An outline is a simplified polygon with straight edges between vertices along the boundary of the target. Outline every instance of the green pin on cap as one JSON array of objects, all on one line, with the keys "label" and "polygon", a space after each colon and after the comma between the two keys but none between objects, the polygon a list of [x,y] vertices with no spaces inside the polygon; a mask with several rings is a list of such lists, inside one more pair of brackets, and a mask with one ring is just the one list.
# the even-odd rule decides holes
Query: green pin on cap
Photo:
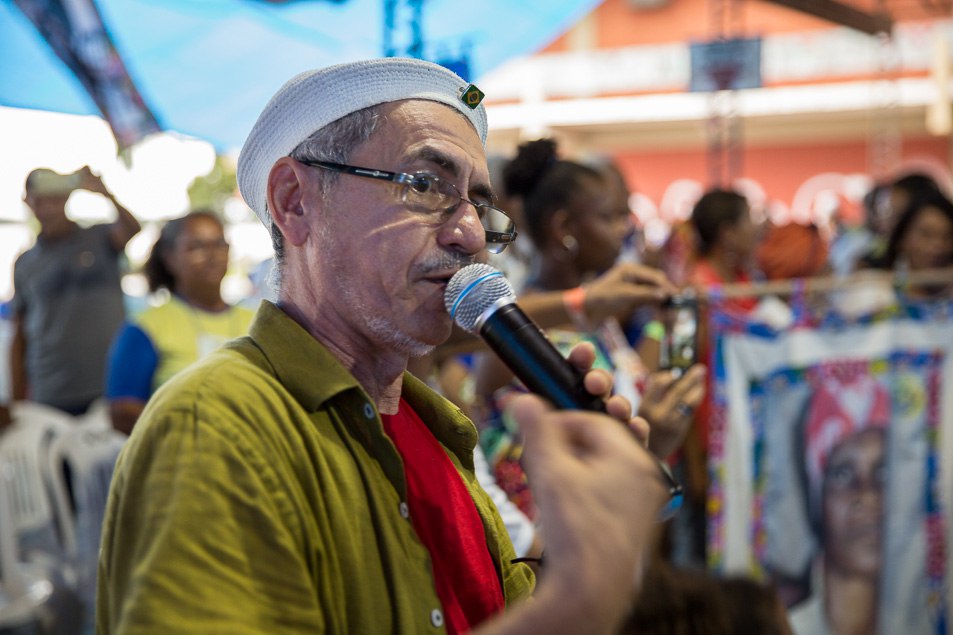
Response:
[{"label": "green pin on cap", "polygon": [[469,84],[463,91],[461,95],[461,99],[468,108],[472,109],[476,109],[484,99],[485,95],[475,84]]}]

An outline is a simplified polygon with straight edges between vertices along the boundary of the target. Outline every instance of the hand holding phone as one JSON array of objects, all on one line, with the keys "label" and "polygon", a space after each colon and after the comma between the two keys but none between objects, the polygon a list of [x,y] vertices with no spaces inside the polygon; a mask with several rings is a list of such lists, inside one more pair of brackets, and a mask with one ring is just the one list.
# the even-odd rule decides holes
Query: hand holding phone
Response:
[{"label": "hand holding phone", "polygon": [[665,328],[660,354],[660,368],[665,369],[670,369],[676,377],[680,375],[697,362],[698,350],[697,334],[698,320],[698,306],[697,299],[692,291],[687,291],[672,297],[662,305],[662,322]]}]

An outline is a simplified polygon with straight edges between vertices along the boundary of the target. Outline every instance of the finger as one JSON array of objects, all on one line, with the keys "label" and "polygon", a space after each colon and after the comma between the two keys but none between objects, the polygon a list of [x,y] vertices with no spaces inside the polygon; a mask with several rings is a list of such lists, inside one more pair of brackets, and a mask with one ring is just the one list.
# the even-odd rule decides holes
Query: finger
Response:
[{"label": "finger", "polygon": [[634,417],[629,420],[629,426],[635,436],[644,447],[648,447],[651,427],[647,420],[641,417]]},{"label": "finger", "polygon": [[565,432],[566,438],[576,450],[577,457],[581,457],[585,454],[594,455],[600,455],[607,452],[614,453],[624,448],[626,443],[633,443],[633,433],[628,424],[633,420],[625,421],[626,425],[620,425],[620,422],[600,414],[584,411],[558,411],[559,425]]},{"label": "finger", "polygon": [[685,395],[682,400],[685,403],[693,408],[697,408],[703,401],[707,391],[705,383],[700,383],[693,386]]},{"label": "finger", "polygon": [[[614,384],[614,380],[611,374],[607,371],[603,369],[591,369],[584,375],[584,387],[588,393],[607,399],[610,397]],[[628,415],[625,419],[627,421]]]},{"label": "finger", "polygon": [[525,447],[533,447],[535,452],[542,455],[556,446],[568,440],[577,442],[588,437],[585,431],[586,425],[596,425],[600,420],[609,421],[604,415],[594,416],[595,413],[577,410],[554,410],[548,402],[535,395],[528,393],[514,398],[508,406],[508,413],[518,424],[523,435]]},{"label": "finger", "polygon": [[679,418],[683,420],[691,419],[695,414],[696,410],[703,400],[706,390],[704,379],[705,373],[704,367],[697,365],[688,370],[680,380],[675,383],[673,387],[659,404],[667,411],[674,414]]},{"label": "finger", "polygon": [[643,395],[643,399],[649,401],[660,401],[676,379],[670,370],[664,370],[650,373],[647,380],[645,390]]},{"label": "finger", "polygon": [[[508,408],[508,413],[518,424],[524,440],[523,460],[529,473],[533,473],[537,465],[543,467],[548,458],[563,454],[571,446],[577,456],[591,452],[599,453],[619,443],[619,437],[629,436],[629,432],[603,415],[584,411],[568,410],[556,411],[546,402],[533,394],[525,394],[516,397]],[[610,428],[616,428],[618,432],[614,432]]]},{"label": "finger", "polygon": [[510,400],[506,407],[507,413],[516,421],[523,436],[524,444],[533,446],[540,452],[545,453],[547,446],[547,437],[540,429],[542,425],[542,420],[545,415],[552,411],[552,407],[544,400],[533,394],[522,394]]},{"label": "finger", "polygon": [[625,295],[625,299],[631,303],[640,304],[658,303],[667,299],[672,295],[671,291],[655,286],[637,285],[633,284],[631,288],[627,288]]},{"label": "finger", "polygon": [[700,403],[704,396],[705,390],[705,379],[707,370],[703,365],[697,364],[689,369],[675,384],[670,392],[673,403],[685,403],[694,408]]},{"label": "finger", "polygon": [[628,399],[620,395],[614,395],[606,400],[606,413],[623,423],[628,424],[633,417],[631,404]]},{"label": "finger", "polygon": [[702,382],[707,374],[707,368],[704,364],[696,363],[689,368],[683,376],[683,380],[686,382]]},{"label": "finger", "polygon": [[651,285],[664,292],[668,295],[676,293],[678,289],[661,270],[643,265],[633,263],[629,263],[628,267],[625,271],[625,281],[633,283],[641,283]]},{"label": "finger", "polygon": [[595,348],[591,342],[583,341],[573,347],[568,356],[569,362],[576,368],[584,372],[589,370],[595,362],[596,356]]}]

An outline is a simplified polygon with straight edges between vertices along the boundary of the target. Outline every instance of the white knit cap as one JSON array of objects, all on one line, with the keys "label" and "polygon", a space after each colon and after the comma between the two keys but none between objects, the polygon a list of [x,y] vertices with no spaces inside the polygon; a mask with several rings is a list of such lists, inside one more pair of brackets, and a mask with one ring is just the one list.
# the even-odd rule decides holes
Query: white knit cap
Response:
[{"label": "white knit cap", "polygon": [[408,99],[422,99],[442,103],[457,109],[471,121],[485,146],[487,134],[486,112],[482,104],[472,108],[464,101],[464,94],[469,84],[447,68],[423,60],[403,58],[383,58],[336,65],[301,73],[290,80],[273,96],[260,115],[247,138],[238,158],[237,181],[243,197],[268,229],[272,221],[266,207],[267,178],[273,165],[282,157],[287,156],[303,141],[319,129],[353,112],[379,104]]}]

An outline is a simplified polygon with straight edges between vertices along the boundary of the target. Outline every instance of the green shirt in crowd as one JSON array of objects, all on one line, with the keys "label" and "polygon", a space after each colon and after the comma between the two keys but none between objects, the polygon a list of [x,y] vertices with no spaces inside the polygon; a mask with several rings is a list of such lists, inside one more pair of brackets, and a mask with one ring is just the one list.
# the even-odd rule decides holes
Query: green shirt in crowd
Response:
[{"label": "green shirt in crowd", "polygon": [[[104,525],[98,578],[97,633],[357,634],[443,632],[443,617],[432,577],[430,555],[418,539],[409,519],[402,459],[384,431],[376,407],[358,383],[321,344],[273,304],[263,302],[247,337],[235,340],[164,385],[150,401],[120,457],[113,478]],[[473,424],[454,406],[409,374],[404,374],[403,395],[442,444],[470,492],[485,527],[487,544],[499,572],[507,606],[531,593],[532,574],[525,565],[509,563],[515,555],[497,511],[473,475],[472,452],[478,438]]]}]

